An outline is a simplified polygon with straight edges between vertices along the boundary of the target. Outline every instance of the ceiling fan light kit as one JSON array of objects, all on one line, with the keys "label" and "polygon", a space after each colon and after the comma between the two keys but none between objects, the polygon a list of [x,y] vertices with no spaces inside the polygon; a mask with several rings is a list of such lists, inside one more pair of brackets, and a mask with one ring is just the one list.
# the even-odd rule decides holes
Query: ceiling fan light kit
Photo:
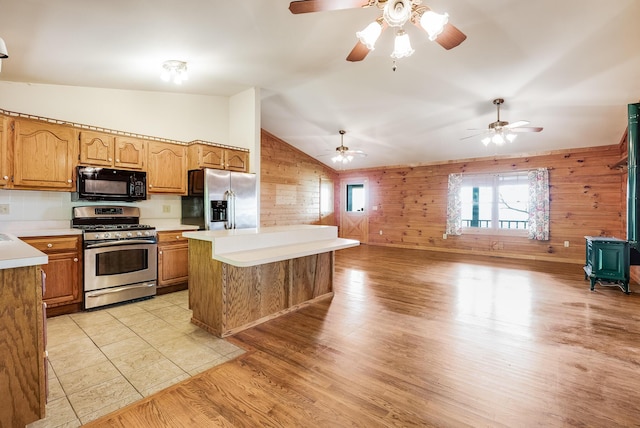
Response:
[{"label": "ceiling fan light kit", "polygon": [[290,11],[295,14],[323,11],[357,8],[363,8],[375,6],[382,11],[382,15],[361,31],[355,32],[358,42],[347,57],[348,61],[355,62],[363,60],[369,52],[374,50],[375,44],[383,31],[387,26],[396,28],[394,47],[391,56],[394,60],[393,70],[395,71],[395,60],[410,56],[415,52],[410,43],[409,37],[403,26],[409,22],[427,33],[429,40],[436,42],[448,50],[457,46],[466,39],[466,35],[449,23],[449,15],[435,13],[428,7],[422,5],[422,0],[295,0],[290,3]]},{"label": "ceiling fan light kit", "polygon": [[[481,138],[481,142],[487,147],[491,142],[497,146],[500,146],[508,142],[511,143],[518,137],[516,133],[525,132],[539,132],[544,129],[541,127],[525,127],[530,122],[522,120],[511,123],[500,120],[500,106],[504,103],[504,99],[498,98],[493,100],[493,104],[496,105],[497,111],[497,120],[489,124],[487,130],[483,132],[484,136]],[[464,139],[473,137],[477,135],[461,138]]]},{"label": "ceiling fan light kit", "polygon": [[337,163],[348,164],[354,159],[355,155],[362,156],[366,156],[366,154],[359,150],[350,150],[349,147],[344,146],[343,138],[346,132],[345,130],[339,130],[340,137],[340,146],[336,147],[336,153],[331,159],[333,163]]}]

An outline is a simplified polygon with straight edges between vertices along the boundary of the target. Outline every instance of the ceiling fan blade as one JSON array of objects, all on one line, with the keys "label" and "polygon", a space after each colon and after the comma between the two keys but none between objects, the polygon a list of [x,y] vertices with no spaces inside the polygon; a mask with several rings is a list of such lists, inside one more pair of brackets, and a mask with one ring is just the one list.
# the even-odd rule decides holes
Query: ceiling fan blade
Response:
[{"label": "ceiling fan blade", "polygon": [[486,133],[487,132],[483,132],[481,133],[475,134],[468,136],[460,138],[460,140],[461,140],[477,137],[482,135]]},{"label": "ceiling fan blade", "polygon": [[521,120],[522,121],[517,121],[513,123],[503,126],[503,128],[512,129],[517,127],[521,127],[529,124],[530,123],[529,121]]},{"label": "ceiling fan blade", "polygon": [[467,37],[464,33],[463,33],[456,27],[449,23],[447,23],[444,28],[443,32],[434,40],[444,48],[448,50],[454,48],[462,43]]},{"label": "ceiling fan blade", "polygon": [[520,132],[541,132],[543,129],[543,127],[517,127],[519,128],[515,128],[509,129],[513,132],[519,133]]},{"label": "ceiling fan blade", "polygon": [[370,6],[370,0],[297,0],[290,3],[289,9],[293,14],[297,14],[315,12],[337,10],[357,8]]},{"label": "ceiling fan blade", "polygon": [[346,59],[348,61],[355,62],[363,60],[367,56],[370,51],[362,42],[358,41],[352,50],[349,54]]}]

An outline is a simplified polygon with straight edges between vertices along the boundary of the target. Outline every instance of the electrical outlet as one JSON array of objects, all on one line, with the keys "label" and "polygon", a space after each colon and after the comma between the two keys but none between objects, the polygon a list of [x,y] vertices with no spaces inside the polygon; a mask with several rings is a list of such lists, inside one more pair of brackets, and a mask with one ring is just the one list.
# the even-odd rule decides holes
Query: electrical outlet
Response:
[{"label": "electrical outlet", "polygon": [[10,213],[10,205],[8,204],[0,204],[0,215],[9,215]]},{"label": "electrical outlet", "polygon": [[381,230],[379,230],[379,235],[383,235],[383,231]]},{"label": "electrical outlet", "polygon": [[565,242],[564,240],[564,247],[569,247],[570,245],[570,241],[566,240]]},{"label": "electrical outlet", "polygon": [[447,239],[447,234],[446,233],[442,235],[442,239],[445,240]]},{"label": "electrical outlet", "polygon": [[162,208],[162,212],[165,213],[170,213],[171,209],[171,206],[169,205],[163,205]]}]

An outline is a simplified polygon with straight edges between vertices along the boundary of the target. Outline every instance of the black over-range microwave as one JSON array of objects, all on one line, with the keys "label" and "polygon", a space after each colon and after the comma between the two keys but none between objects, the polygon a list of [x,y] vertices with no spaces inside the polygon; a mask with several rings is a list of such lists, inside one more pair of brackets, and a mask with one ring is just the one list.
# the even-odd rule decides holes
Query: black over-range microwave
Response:
[{"label": "black over-range microwave", "polygon": [[76,192],[72,193],[72,200],[76,201],[80,200],[89,201],[125,201],[132,202],[146,199],[146,172],[84,166],[77,166]]}]

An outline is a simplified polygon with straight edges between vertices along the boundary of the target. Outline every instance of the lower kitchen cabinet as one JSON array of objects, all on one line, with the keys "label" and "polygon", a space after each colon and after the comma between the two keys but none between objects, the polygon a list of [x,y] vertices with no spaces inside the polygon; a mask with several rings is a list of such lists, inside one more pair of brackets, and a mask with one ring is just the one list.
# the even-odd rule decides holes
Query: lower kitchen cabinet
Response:
[{"label": "lower kitchen cabinet", "polygon": [[42,305],[42,278],[40,266],[0,269],[0,301],[3,305],[0,313],[0,395],[2,402],[0,406],[0,427],[23,427],[27,424],[45,417],[46,387],[46,376],[45,329]]},{"label": "lower kitchen cabinet", "polygon": [[80,235],[62,236],[26,237],[22,240],[48,255],[48,264],[42,267],[46,275],[44,299],[47,305],[47,316],[76,312],[82,310],[82,265],[82,240]]},{"label": "lower kitchen cabinet", "polygon": [[157,231],[158,245],[158,266],[157,293],[162,294],[175,291],[188,289],[188,239],[182,236],[182,231]]}]

